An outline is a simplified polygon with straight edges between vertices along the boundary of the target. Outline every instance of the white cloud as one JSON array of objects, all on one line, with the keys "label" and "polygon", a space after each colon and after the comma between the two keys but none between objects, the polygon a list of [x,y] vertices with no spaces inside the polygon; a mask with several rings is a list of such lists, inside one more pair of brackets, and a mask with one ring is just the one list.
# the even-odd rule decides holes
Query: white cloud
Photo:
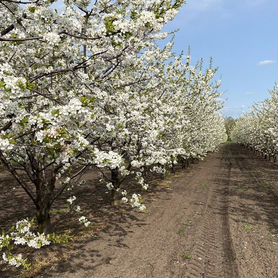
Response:
[{"label": "white cloud", "polygon": [[257,63],[259,64],[257,65],[262,66],[275,64],[275,61],[273,60],[263,60]]}]

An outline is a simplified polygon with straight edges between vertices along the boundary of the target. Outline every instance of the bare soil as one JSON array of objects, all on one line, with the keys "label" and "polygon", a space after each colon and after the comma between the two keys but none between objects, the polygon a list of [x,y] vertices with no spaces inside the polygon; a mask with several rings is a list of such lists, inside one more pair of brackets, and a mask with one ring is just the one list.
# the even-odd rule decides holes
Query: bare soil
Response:
[{"label": "bare soil", "polygon": [[[177,172],[162,181],[156,181],[153,191],[143,196],[148,209],[146,213],[141,213],[122,207],[111,208],[110,204],[105,200],[105,192],[101,192],[100,186],[92,186],[92,195],[88,196],[88,189],[80,192],[83,205],[91,212],[90,217],[94,222],[94,230],[80,231],[82,236],[69,246],[50,248],[37,255],[53,263],[44,266],[36,275],[46,277],[52,276],[59,277],[278,277],[278,264],[277,259],[278,223],[277,166],[255,155],[240,145],[232,144],[221,145],[219,152],[209,154],[205,160]],[[0,223],[10,223],[33,209],[26,205],[19,208],[11,203],[16,201],[22,203],[24,196],[7,189],[0,195]],[[70,214],[59,228],[75,225]],[[96,174],[88,173],[86,178],[95,184]],[[7,182],[2,176],[2,185]]]}]

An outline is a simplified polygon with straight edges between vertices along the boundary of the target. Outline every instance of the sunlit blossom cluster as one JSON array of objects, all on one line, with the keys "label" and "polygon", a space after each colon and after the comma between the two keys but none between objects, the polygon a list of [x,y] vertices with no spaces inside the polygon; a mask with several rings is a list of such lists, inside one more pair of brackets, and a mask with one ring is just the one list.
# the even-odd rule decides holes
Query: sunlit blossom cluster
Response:
[{"label": "sunlit blossom cluster", "polygon": [[27,259],[23,258],[22,254],[13,254],[12,249],[13,249],[13,245],[17,245],[26,246],[31,248],[38,249],[51,243],[47,235],[42,233],[32,232],[32,222],[27,219],[24,219],[17,222],[15,227],[11,228],[10,233],[2,233],[0,236],[0,252],[2,252],[1,257],[2,255],[2,260],[12,266],[19,267],[23,265],[24,267],[28,267]]}]

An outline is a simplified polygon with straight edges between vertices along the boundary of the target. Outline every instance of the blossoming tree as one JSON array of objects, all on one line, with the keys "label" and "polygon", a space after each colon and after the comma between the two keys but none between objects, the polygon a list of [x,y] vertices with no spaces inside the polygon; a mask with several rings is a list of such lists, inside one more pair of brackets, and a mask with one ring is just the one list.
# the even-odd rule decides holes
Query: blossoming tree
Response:
[{"label": "blossoming tree", "polygon": [[251,111],[237,121],[236,125],[232,133],[232,139],[237,142],[251,147],[265,155],[265,156],[272,157],[276,160],[278,153],[278,133],[277,135],[278,127],[278,89],[277,84],[270,93],[270,98],[256,105],[254,105]]},{"label": "blossoming tree", "polygon": [[[117,79],[117,72],[128,66],[129,59],[146,47],[156,38],[152,38],[165,24],[174,17],[183,1],[97,1],[93,4],[88,1],[62,1],[58,12],[53,6],[56,1],[42,1],[2,1],[0,13],[1,42],[0,75],[1,85],[0,120],[1,130],[0,153],[1,161],[17,180],[35,204],[37,211],[37,218],[40,230],[47,232],[50,220],[49,211],[52,204],[74,178],[90,164],[94,163],[102,165],[105,160],[108,165],[114,161],[118,154],[97,152],[97,143],[101,138],[97,136],[95,123],[99,117],[99,111],[109,109],[96,102],[106,94],[106,88],[112,89],[114,83],[109,79]],[[108,159],[103,159],[100,155],[108,155]],[[20,171],[25,173],[24,179]]]}]

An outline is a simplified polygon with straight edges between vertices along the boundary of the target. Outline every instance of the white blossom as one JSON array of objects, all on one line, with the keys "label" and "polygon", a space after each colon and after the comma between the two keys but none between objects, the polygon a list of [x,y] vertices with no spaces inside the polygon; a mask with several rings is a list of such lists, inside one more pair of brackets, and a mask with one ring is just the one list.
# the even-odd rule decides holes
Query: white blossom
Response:
[{"label": "white blossom", "polygon": [[127,203],[128,202],[128,198],[126,197],[122,197],[121,201],[124,203]]},{"label": "white blossom", "polygon": [[57,33],[53,32],[48,32],[50,33],[46,33],[43,38],[49,43],[49,44],[54,45],[58,44],[61,40],[60,36]]},{"label": "white blossom", "polygon": [[71,197],[67,199],[67,201],[71,206],[76,199],[77,199],[76,196],[71,196]]},{"label": "white blossom", "polygon": [[86,227],[88,227],[91,223],[85,216],[81,216],[79,219],[79,222],[85,226]]}]

